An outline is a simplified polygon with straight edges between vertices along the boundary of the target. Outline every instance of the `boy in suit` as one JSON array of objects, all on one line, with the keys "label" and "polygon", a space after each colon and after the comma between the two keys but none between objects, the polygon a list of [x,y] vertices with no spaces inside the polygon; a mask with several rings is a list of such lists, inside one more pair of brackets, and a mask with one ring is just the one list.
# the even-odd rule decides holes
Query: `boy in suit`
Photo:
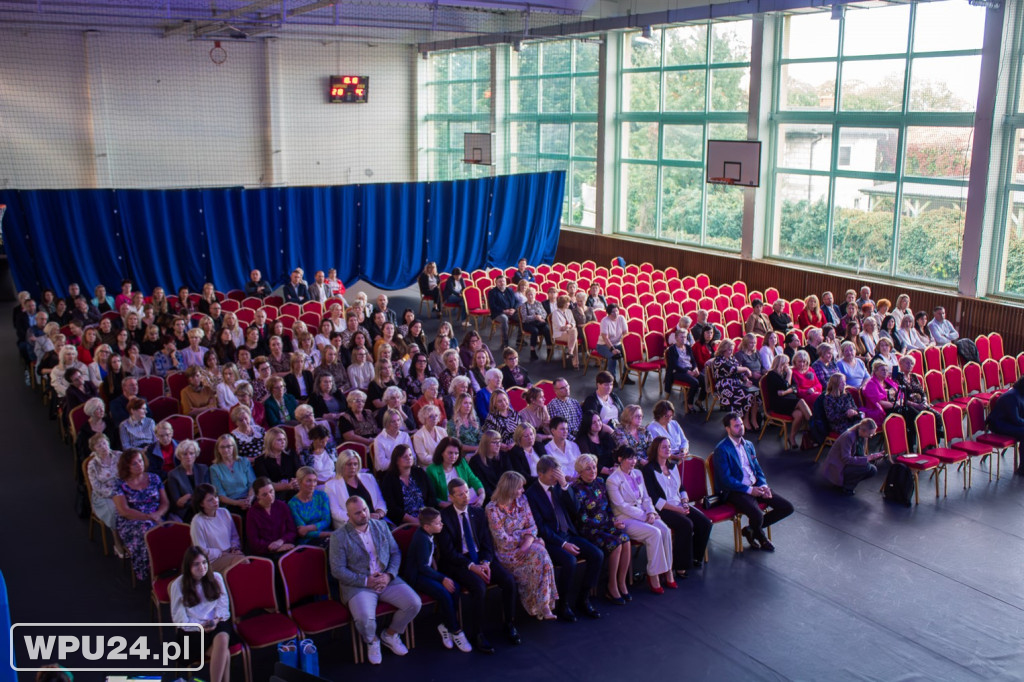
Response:
[{"label": "boy in suit", "polygon": [[427,594],[437,602],[442,621],[438,628],[444,647],[451,650],[454,644],[462,652],[471,652],[472,648],[458,621],[456,608],[461,589],[459,585],[435,568],[435,537],[442,531],[443,525],[440,512],[433,507],[425,507],[418,513],[419,527],[415,532],[406,553],[406,561],[401,570],[402,577],[418,592]]}]

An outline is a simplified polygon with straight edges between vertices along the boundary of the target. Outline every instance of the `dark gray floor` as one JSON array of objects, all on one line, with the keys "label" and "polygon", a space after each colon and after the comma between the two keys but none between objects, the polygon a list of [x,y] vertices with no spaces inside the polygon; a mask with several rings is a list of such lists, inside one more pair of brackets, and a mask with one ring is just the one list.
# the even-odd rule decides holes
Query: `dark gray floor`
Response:
[{"label": "dark gray floor", "polygon": [[[329,679],[448,679],[469,674],[492,680],[552,679],[605,680],[1011,680],[1024,679],[1024,478],[1009,476],[1009,457],[1003,462],[1003,479],[989,484],[987,470],[974,470],[974,488],[966,493],[951,474],[949,497],[936,501],[924,483],[921,505],[910,509],[884,504],[877,492],[881,480],[865,482],[854,497],[839,497],[816,479],[812,454],[780,451],[778,438],[767,436],[757,451],[770,483],[795,504],[797,512],[774,530],[777,553],[733,553],[730,528],[717,526],[712,535],[710,566],[660,598],[637,586],[635,600],[625,608],[599,603],[604,619],[572,625],[521,621],[524,646],[508,648],[497,631],[492,638],[500,651],[491,658],[442,650],[430,615],[420,616],[418,646],[405,660],[385,652],[384,666],[352,666],[346,637],[321,641],[321,671]],[[85,524],[70,511],[73,491],[71,457],[35,394],[24,386],[10,328],[0,332],[0,382],[7,386],[0,422],[10,444],[2,486],[3,549],[0,564],[9,585],[13,622],[144,622],[150,619],[146,587],[131,588],[128,574],[115,559],[103,557],[99,542],[88,542]],[[694,454],[706,455],[723,434],[719,422],[692,415],[682,421]],[[526,363],[534,380],[557,376],[558,364]],[[580,400],[593,385],[593,369],[586,377],[569,376]],[[255,680],[267,680],[269,658],[258,659]],[[657,392],[651,379],[642,403],[649,413]],[[391,302],[398,309],[414,300],[408,290]],[[622,393],[625,403],[637,400],[636,386]],[[100,679],[80,672],[75,680]]]}]

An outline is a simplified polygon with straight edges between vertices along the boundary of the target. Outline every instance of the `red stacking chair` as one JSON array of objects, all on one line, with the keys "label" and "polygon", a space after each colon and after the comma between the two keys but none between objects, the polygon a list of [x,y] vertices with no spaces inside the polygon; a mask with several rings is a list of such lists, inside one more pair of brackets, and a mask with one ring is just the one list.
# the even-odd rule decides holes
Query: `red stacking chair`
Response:
[{"label": "red stacking chair", "polygon": [[250,325],[253,323],[255,315],[255,311],[248,308],[241,308],[235,313],[238,320],[241,325],[246,326]]},{"label": "red stacking chair", "polygon": [[264,304],[267,306],[271,306],[277,308],[284,304],[284,300],[283,296],[277,295],[267,296],[264,300]]},{"label": "red stacking chair", "polygon": [[241,307],[241,303],[237,300],[227,299],[221,303],[221,308],[223,312],[237,312]]},{"label": "red stacking chair", "polygon": [[313,330],[317,329],[321,320],[322,313],[304,312],[299,318],[309,329]]},{"label": "red stacking chair", "polygon": [[657,363],[651,364],[646,362],[644,355],[642,334],[634,332],[629,332],[623,338],[622,342],[624,353],[622,365],[622,376],[623,380],[631,374],[636,374],[640,386],[639,390],[643,391],[643,384],[648,373],[652,371],[658,371]]},{"label": "red stacking chair", "polygon": [[167,417],[161,421],[171,424],[174,440],[179,441],[193,438],[194,434],[194,421],[192,417],[184,415],[176,414]]},{"label": "red stacking chair", "polygon": [[805,309],[805,304],[803,299],[792,299],[794,300],[790,303],[790,307],[792,318],[795,322],[800,315]]},{"label": "red stacking chair", "polygon": [[215,439],[224,434],[230,433],[231,429],[229,411],[224,409],[214,408],[205,411],[199,414],[196,419],[201,437]]},{"label": "red stacking chair", "polygon": [[906,424],[904,418],[898,414],[890,414],[883,423],[883,433],[886,445],[886,451],[891,458],[907,466],[913,472],[915,491],[915,504],[919,504],[919,472],[931,470],[935,485],[936,499],[939,495],[938,480],[938,471],[941,465],[938,459],[929,456],[912,453],[907,440]]},{"label": "red stacking chair", "polygon": [[[682,476],[683,486],[691,503],[704,513],[713,524],[731,521],[733,523],[734,549],[737,553],[743,551],[742,541],[738,531],[739,526],[737,522],[738,514],[734,506],[728,503],[719,504],[709,508],[704,506],[704,501],[709,493],[707,465],[704,459],[694,455],[686,455],[683,462]],[[705,558],[709,556],[706,551]]]},{"label": "red stacking chair", "polygon": [[[963,412],[947,407],[940,411],[947,447],[965,452],[969,457],[977,457],[983,460],[991,457],[993,450],[992,446],[974,441],[968,440],[964,431],[963,420]],[[972,467],[968,464],[968,488],[971,484],[972,474]],[[991,460],[989,466],[989,479],[991,482]]]},{"label": "red stacking chair", "polygon": [[780,297],[779,292],[775,287],[768,287],[764,292],[766,305],[773,305],[776,300]]},{"label": "red stacking chair", "polygon": [[1024,351],[1020,352],[1016,358],[1018,369],[1018,376],[1024,375]]},{"label": "red stacking chair", "polygon": [[761,440],[769,425],[780,427],[780,437],[784,443],[788,442],[787,438],[789,425],[793,423],[793,416],[770,411],[768,407],[769,403],[767,399],[766,379],[766,375],[761,377],[759,384],[762,403],[764,407],[766,418],[762,427],[758,440]]},{"label": "red stacking chair", "polygon": [[987,335],[980,335],[976,338],[975,342],[978,352],[979,358],[979,362],[983,362],[991,357],[990,343]]},{"label": "red stacking chair", "polygon": [[197,462],[210,467],[214,462],[216,446],[216,439],[200,437],[197,441],[199,445],[200,453],[197,459]]},{"label": "red stacking chair", "polygon": [[941,350],[935,346],[928,346],[924,352],[924,363],[926,371],[938,370],[942,370],[942,361]]},{"label": "red stacking chair", "polygon": [[279,611],[276,595],[274,563],[269,559],[261,557],[249,557],[248,563],[238,563],[231,567],[224,576],[229,595],[235,630],[245,646],[243,656],[247,678],[251,679],[251,650],[273,646],[281,642],[296,638],[300,633],[294,621]]},{"label": "red stacking chair", "polygon": [[331,597],[328,581],[326,552],[322,548],[310,546],[298,546],[281,556],[279,560],[279,568],[284,586],[285,605],[288,617],[297,625],[303,637],[325,632],[349,625],[352,642],[354,661],[359,664],[361,649],[356,629],[352,624],[351,615],[346,607]]},{"label": "red stacking chair", "polygon": [[948,489],[948,465],[956,464],[963,470],[964,480],[964,488],[967,488],[967,462],[968,456],[966,452],[949,448],[940,447],[937,431],[937,420],[934,413],[926,410],[920,413],[915,419],[915,429],[917,437],[918,449],[921,454],[937,459],[940,463],[940,468],[943,473],[943,496],[946,496]]},{"label": "red stacking chair", "polygon": [[1000,478],[1002,456],[1008,448],[1013,448],[1014,460],[1014,471],[1016,471],[1019,456],[1018,443],[1013,437],[992,433],[988,430],[985,420],[985,401],[979,398],[973,398],[968,404],[968,417],[969,431],[972,438],[980,444],[991,446],[999,455],[996,459],[996,480]]},{"label": "red stacking chair", "polygon": [[244,298],[241,302],[242,309],[249,309],[254,311],[259,309],[259,308],[263,307],[264,303],[262,299],[255,297]]},{"label": "red stacking chair", "polygon": [[298,319],[302,312],[301,306],[296,303],[286,303],[279,306],[280,315],[285,316],[289,316]]},{"label": "red stacking chair", "polygon": [[958,405],[965,406],[969,401],[965,387],[963,372],[959,365],[949,365],[942,371],[945,390],[946,399]]},{"label": "red stacking chair", "polygon": [[261,308],[266,315],[268,321],[271,322],[275,321],[280,315],[279,309],[275,306],[270,305],[268,304]]},{"label": "red stacking chair", "polygon": [[1004,354],[1003,338],[999,332],[993,332],[988,335],[991,356],[995,358],[1001,358]]},{"label": "red stacking chair", "polygon": [[158,423],[170,416],[177,414],[180,408],[178,400],[168,396],[162,396],[149,401],[148,405],[153,419]]},{"label": "red stacking chair", "polygon": [[583,339],[585,345],[583,355],[584,362],[583,366],[584,376],[588,370],[592,361],[599,371],[603,371],[607,366],[607,361],[604,357],[597,353],[596,349],[600,336],[600,324],[597,322],[589,322],[584,325],[583,330],[584,334]]},{"label": "red stacking chair", "polygon": [[918,376],[923,380],[925,374],[924,365],[924,357],[922,351],[918,349],[913,349],[909,354],[915,359],[915,365],[912,372]]},{"label": "red stacking chair", "polygon": [[951,343],[943,345],[940,349],[943,366],[947,367],[959,365],[959,357],[956,345]]},{"label": "red stacking chair", "polygon": [[963,368],[964,381],[967,395],[987,401],[994,395],[992,392],[986,392],[984,389],[983,373],[981,365],[975,362],[968,362]]},{"label": "red stacking chair", "polygon": [[703,290],[710,286],[710,277],[704,273],[700,273],[696,275],[695,282],[695,286]]},{"label": "red stacking chair", "polygon": [[474,324],[474,328],[479,332],[479,327],[478,322],[480,318],[489,318],[490,312],[484,294],[481,289],[475,286],[467,286],[463,291],[463,296],[469,316]]},{"label": "red stacking chair", "polygon": [[938,411],[949,405],[965,410],[965,406],[951,402],[946,399],[944,376],[938,370],[931,370],[925,373],[924,382],[924,386],[926,397],[930,405]]},{"label": "red stacking chair", "polygon": [[186,377],[184,372],[172,372],[167,375],[166,379],[170,395],[179,404],[182,390],[188,385],[188,378]]},{"label": "red stacking chair", "polygon": [[179,576],[182,562],[186,551],[192,544],[189,524],[181,523],[166,523],[155,527],[146,532],[144,539],[149,557],[151,588],[151,600],[157,622],[162,623],[161,605],[170,604],[169,587],[172,581]]},{"label": "red stacking chair", "polygon": [[986,390],[993,393],[1002,388],[1001,370],[999,361],[991,358],[982,362],[982,373]]},{"label": "red stacking chair", "polygon": [[518,413],[524,409],[527,405],[524,395],[526,389],[519,387],[512,387],[507,392],[511,408]]},{"label": "red stacking chair", "polygon": [[1003,387],[1009,389],[1016,381],[1018,377],[1018,369],[1016,361],[1012,356],[1000,356],[999,364]]},{"label": "red stacking chair", "polygon": [[226,294],[226,300],[222,301],[222,304],[227,302],[229,300],[237,302],[240,302],[246,298],[244,291],[239,289],[231,289]]}]

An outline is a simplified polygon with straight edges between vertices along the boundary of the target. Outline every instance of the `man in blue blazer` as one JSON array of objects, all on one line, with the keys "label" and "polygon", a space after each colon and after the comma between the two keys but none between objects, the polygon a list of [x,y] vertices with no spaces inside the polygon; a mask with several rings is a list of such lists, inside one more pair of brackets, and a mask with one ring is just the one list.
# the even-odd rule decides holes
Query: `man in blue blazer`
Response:
[{"label": "man in blue blazer", "polygon": [[[603,551],[585,539],[578,533],[573,521],[578,513],[578,501],[560,469],[558,461],[552,455],[543,455],[536,465],[538,479],[525,493],[541,538],[553,563],[560,568],[557,579],[559,597],[557,611],[559,619],[568,622],[576,622],[576,616],[572,607],[591,618],[596,619],[602,617],[589,602],[589,594],[597,586],[604,558]],[[573,590],[578,558],[585,560],[584,573],[581,583]]]},{"label": "man in blue blazer", "polygon": [[826,290],[821,297],[821,309],[827,323],[837,326],[843,315],[838,305],[835,304],[832,292]]},{"label": "man in blue blazer", "polygon": [[285,302],[292,303],[302,304],[310,300],[308,289],[301,279],[302,275],[300,270],[296,269],[291,273],[289,281],[283,287],[283,295]]},{"label": "man in blue blazer", "polygon": [[[741,532],[752,548],[767,551],[774,551],[774,547],[763,530],[793,513],[794,509],[790,503],[768,487],[764,474],[757,460],[753,444],[744,438],[744,428],[740,414],[731,412],[722,420],[728,435],[716,445],[713,455],[716,485],[719,493],[741,513],[747,517],[749,523]],[[766,513],[762,512],[759,504],[763,504],[770,510]]]}]

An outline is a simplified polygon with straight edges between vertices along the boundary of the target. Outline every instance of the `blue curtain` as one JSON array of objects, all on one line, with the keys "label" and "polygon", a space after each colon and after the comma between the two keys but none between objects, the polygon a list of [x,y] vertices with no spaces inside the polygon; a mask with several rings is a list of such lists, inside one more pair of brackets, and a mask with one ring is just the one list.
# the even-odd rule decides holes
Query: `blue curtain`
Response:
[{"label": "blue curtain", "polygon": [[8,205],[2,228],[15,286],[37,294],[47,286],[63,292],[73,280],[89,291],[98,282],[117,292],[121,278],[131,278],[142,292],[161,284],[171,290],[183,284],[197,290],[207,280],[223,291],[241,287],[252,268],[259,268],[273,285],[281,284],[293,268],[301,265],[309,276],[317,269],[336,268],[343,282],[358,279],[388,290],[411,285],[427,260],[435,260],[442,271],[458,266],[468,270],[489,266],[507,267],[523,256],[532,263],[551,262],[557,247],[565,181],[564,171],[447,182],[253,189],[233,188],[178,190],[0,190],[0,202]]}]

